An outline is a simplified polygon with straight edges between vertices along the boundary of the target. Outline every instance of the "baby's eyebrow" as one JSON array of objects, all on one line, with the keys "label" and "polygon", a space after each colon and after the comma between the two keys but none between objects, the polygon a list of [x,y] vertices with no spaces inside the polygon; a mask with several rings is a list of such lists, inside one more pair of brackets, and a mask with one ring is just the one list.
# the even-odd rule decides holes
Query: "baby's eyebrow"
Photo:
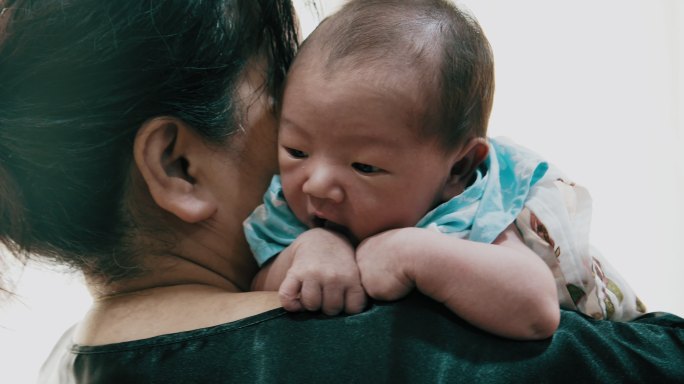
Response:
[{"label": "baby's eyebrow", "polygon": [[374,145],[392,147],[398,145],[398,140],[393,136],[374,134],[372,130],[368,130],[367,132],[360,133],[353,138],[361,144]]},{"label": "baby's eyebrow", "polygon": [[309,137],[312,135],[299,124],[290,119],[281,117],[279,121],[278,128],[280,131],[282,128],[286,128],[289,130],[293,131],[293,133]]}]

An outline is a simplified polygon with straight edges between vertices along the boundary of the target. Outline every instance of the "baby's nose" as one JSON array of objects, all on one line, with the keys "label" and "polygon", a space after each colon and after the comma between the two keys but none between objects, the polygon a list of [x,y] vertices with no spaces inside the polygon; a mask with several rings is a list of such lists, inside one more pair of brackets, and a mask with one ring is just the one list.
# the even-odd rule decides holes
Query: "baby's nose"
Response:
[{"label": "baby's nose", "polygon": [[310,196],[320,199],[326,199],[338,203],[342,202],[344,198],[344,192],[342,187],[338,181],[333,170],[328,167],[318,167],[313,170],[305,182],[302,187],[303,192]]}]

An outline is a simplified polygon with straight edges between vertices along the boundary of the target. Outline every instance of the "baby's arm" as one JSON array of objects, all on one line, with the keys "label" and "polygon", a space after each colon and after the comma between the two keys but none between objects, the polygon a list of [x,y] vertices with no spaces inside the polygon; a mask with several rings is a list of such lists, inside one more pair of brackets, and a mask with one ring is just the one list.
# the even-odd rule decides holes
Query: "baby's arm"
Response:
[{"label": "baby's arm", "polygon": [[517,339],[542,339],[551,336],[558,326],[560,314],[555,284],[552,274],[542,260],[524,245],[515,227],[511,225],[491,244],[479,243],[419,228],[404,228],[388,231],[365,240],[357,249],[357,260],[361,273],[363,285],[370,297],[385,300],[394,300],[407,294],[414,286],[423,293],[443,303],[462,318],[483,329],[501,336]]},{"label": "baby's arm", "polygon": [[308,310],[312,311],[321,310],[328,315],[335,315],[343,310],[348,313],[357,313],[362,311],[366,302],[366,295],[361,283],[353,248],[346,238],[336,233],[319,228],[315,228],[302,233],[296,240],[269,263],[262,268],[254,279],[252,286],[252,290],[278,290],[281,303],[286,310],[294,311]]}]

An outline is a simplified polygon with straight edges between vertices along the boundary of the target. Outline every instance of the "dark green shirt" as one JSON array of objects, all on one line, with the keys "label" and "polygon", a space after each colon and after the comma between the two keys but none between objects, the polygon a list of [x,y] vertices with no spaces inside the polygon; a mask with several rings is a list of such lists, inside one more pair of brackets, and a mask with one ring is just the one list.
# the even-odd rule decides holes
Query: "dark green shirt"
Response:
[{"label": "dark green shirt", "polygon": [[288,313],[280,308],[241,320],[208,328],[159,336],[147,339],[99,346],[80,346],[71,344],[69,332],[57,346],[43,368],[40,382],[51,383],[389,383],[455,383],[459,382],[496,383],[638,383],[684,383],[684,319],[670,314],[651,314],[628,323],[593,320],[577,312],[562,311],[560,327],[551,339],[540,341],[513,341],[491,335],[468,324],[437,303],[418,294],[414,294],[396,303],[375,303],[366,311],[357,315],[330,317],[313,313]]}]

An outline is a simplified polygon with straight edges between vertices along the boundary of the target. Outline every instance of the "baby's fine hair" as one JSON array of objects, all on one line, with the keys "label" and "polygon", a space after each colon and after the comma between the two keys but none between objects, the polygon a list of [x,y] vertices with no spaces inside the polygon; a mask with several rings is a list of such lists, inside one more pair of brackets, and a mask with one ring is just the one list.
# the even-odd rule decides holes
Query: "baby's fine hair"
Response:
[{"label": "baby's fine hair", "polygon": [[445,149],[453,148],[463,144],[469,137],[485,137],[493,100],[494,88],[494,67],[492,50],[480,26],[476,20],[448,0],[350,0],[337,12],[323,21],[303,44],[293,66],[311,50],[323,56],[323,65],[326,71],[334,71],[340,68],[356,70],[367,69],[382,71],[409,71],[417,76],[426,96],[421,134],[436,137]]}]

